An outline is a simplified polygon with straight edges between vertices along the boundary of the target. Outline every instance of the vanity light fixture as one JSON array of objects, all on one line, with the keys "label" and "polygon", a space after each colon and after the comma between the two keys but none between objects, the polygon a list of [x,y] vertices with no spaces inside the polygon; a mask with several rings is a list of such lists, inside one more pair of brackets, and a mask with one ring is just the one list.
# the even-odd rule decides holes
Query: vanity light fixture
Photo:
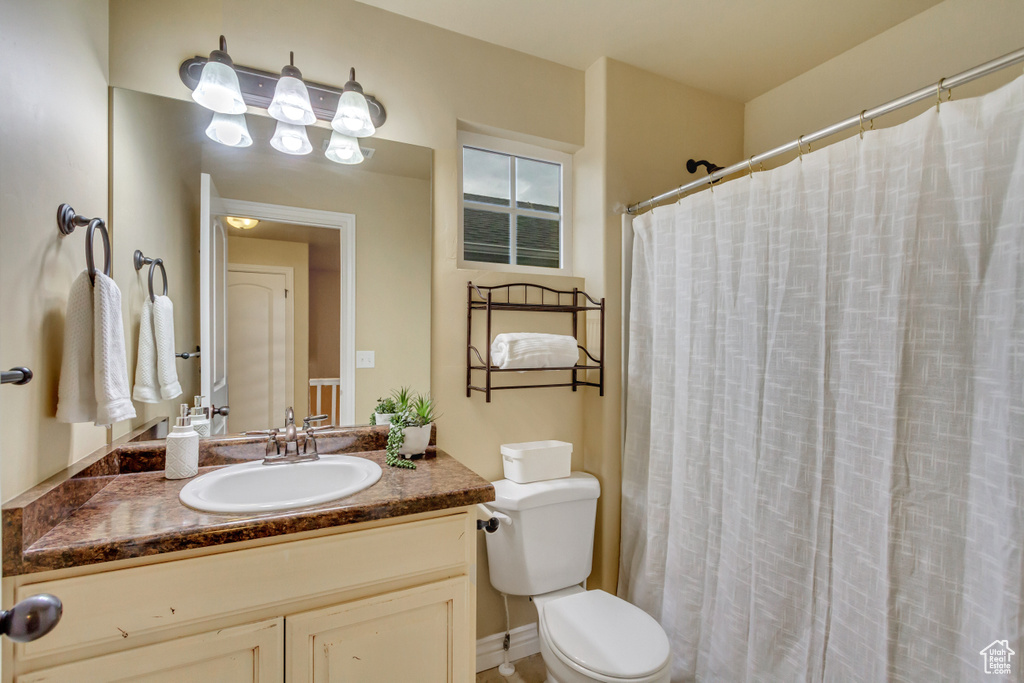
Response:
[{"label": "vanity light fixture", "polygon": [[268,113],[275,119],[282,122],[299,125],[308,125],[316,122],[316,117],[312,109],[309,93],[306,86],[301,79],[301,71],[294,66],[294,52],[290,52],[290,64],[283,67],[280,79],[277,84],[272,102],[268,108]]},{"label": "vanity light fixture", "polygon": [[225,114],[243,114],[247,109],[241,93],[239,81],[232,61],[226,50],[226,38],[220,35],[220,49],[212,51],[202,70],[198,85],[193,89],[192,97],[197,103],[215,112]]},{"label": "vanity light fixture", "polygon": [[214,113],[212,121],[206,129],[205,133],[211,140],[230,147],[248,147],[253,143],[243,114],[230,114]]},{"label": "vanity light fixture", "polygon": [[331,124],[334,130],[345,135],[356,137],[365,137],[372,136],[375,132],[375,127],[370,115],[367,99],[363,93],[363,88],[355,79],[355,70],[353,66],[350,71],[350,79],[345,85],[341,94],[337,110]]},{"label": "vanity light fixture", "polygon": [[364,162],[364,156],[360,148],[358,139],[333,130],[325,155],[328,159],[336,163],[352,165],[358,164]]},{"label": "vanity light fixture", "polygon": [[309,154],[312,150],[312,146],[309,140],[304,126],[278,121],[274,134],[270,142],[271,146],[283,153],[294,155],[302,155]]},{"label": "vanity light fixture", "polygon": [[228,224],[233,227],[239,229],[246,230],[254,228],[259,223],[258,219],[240,217],[228,216],[224,218]]}]

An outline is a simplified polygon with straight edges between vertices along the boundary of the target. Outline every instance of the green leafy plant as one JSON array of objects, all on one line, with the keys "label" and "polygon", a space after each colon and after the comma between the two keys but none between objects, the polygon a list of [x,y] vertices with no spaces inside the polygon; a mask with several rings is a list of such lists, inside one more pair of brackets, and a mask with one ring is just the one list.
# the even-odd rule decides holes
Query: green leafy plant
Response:
[{"label": "green leafy plant", "polygon": [[410,469],[416,469],[416,464],[410,460],[403,459],[398,450],[404,445],[405,439],[404,427],[409,426],[407,412],[403,411],[394,415],[390,424],[386,447],[386,454],[385,461],[387,466]]},{"label": "green leafy plant", "polygon": [[416,395],[410,387],[404,386],[400,388],[392,391],[392,397],[396,408],[395,413],[402,412],[409,408],[411,404],[415,399]]},{"label": "green leafy plant", "polygon": [[414,397],[406,412],[407,418],[410,424],[407,426],[425,426],[435,421],[439,416],[436,412],[436,402],[428,395],[419,395]]},{"label": "green leafy plant", "polygon": [[374,410],[370,417],[370,425],[376,425],[376,414],[392,414],[398,412],[399,410],[395,400],[390,397],[385,398],[379,398]]}]

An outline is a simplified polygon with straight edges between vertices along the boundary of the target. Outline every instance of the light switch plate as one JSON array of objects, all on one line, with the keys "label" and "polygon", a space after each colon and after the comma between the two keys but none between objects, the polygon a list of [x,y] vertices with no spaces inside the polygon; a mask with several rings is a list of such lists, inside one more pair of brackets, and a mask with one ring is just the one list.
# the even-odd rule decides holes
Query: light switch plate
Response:
[{"label": "light switch plate", "polygon": [[375,368],[375,351],[357,351],[356,356],[356,369],[369,368]]}]

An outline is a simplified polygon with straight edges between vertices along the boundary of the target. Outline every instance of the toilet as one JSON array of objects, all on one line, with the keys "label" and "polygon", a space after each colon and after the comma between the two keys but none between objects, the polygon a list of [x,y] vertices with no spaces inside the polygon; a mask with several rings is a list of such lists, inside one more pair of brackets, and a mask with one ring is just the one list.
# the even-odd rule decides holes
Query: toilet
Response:
[{"label": "toilet", "polygon": [[549,683],[667,683],[670,679],[670,650],[668,638],[658,622],[638,607],[600,590],[587,591],[582,585],[591,572],[596,506],[601,487],[595,476],[575,471],[569,477],[523,484],[504,479],[493,483],[496,497],[492,507],[505,516],[495,532],[485,534],[491,583],[500,593],[530,597],[538,608],[540,645]]}]

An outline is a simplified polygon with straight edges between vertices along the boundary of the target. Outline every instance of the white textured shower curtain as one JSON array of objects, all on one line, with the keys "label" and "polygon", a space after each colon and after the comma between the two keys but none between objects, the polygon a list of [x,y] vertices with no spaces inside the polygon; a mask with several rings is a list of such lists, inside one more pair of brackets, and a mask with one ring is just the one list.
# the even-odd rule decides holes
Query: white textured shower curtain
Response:
[{"label": "white textured shower curtain", "polygon": [[1024,78],[984,97],[947,103],[895,128],[867,132],[771,171],[721,184],[635,219],[619,592],[657,617],[670,635],[674,681],[971,681],[985,679],[983,649],[995,640],[1008,640],[1014,680],[1024,672],[1021,599],[1024,538]]}]

